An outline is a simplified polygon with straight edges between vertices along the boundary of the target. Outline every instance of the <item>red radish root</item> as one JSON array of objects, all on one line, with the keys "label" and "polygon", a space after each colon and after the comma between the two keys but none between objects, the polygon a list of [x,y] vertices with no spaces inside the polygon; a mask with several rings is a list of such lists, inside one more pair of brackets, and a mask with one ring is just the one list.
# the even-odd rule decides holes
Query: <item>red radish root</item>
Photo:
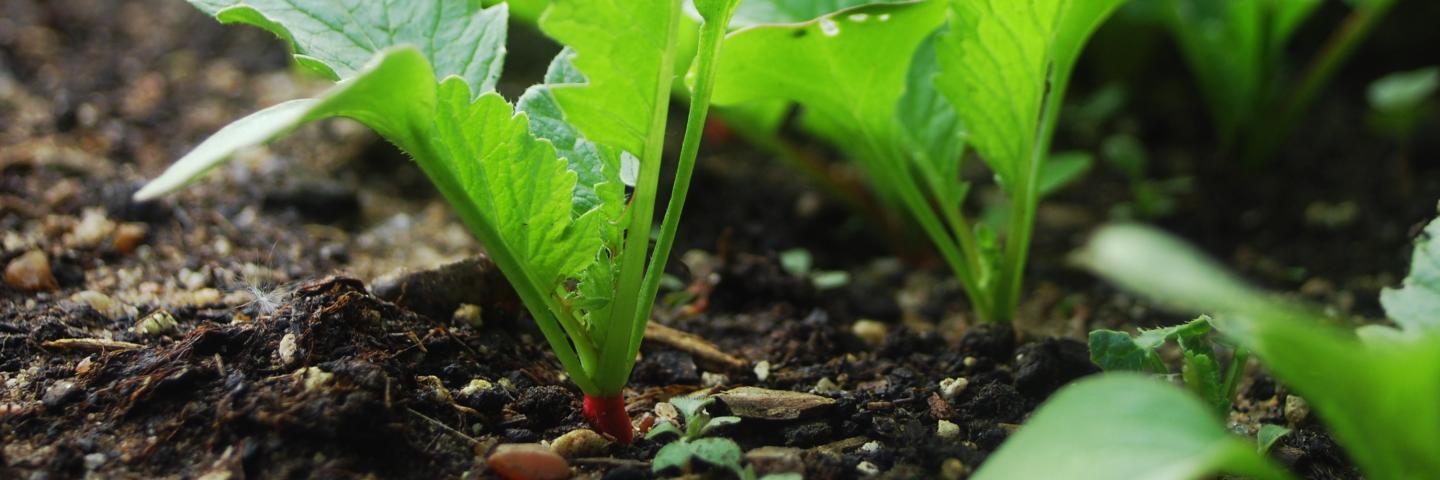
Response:
[{"label": "red radish root", "polygon": [[630,417],[627,411],[622,394],[606,398],[602,398],[585,395],[583,403],[583,413],[586,418],[600,433],[612,436],[620,443],[628,445],[633,442],[633,428]]}]

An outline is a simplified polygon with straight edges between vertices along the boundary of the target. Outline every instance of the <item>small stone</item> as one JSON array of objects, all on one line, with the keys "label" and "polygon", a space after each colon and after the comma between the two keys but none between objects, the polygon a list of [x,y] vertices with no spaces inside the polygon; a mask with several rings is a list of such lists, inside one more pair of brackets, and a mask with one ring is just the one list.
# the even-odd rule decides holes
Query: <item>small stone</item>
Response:
[{"label": "small stone", "polygon": [[792,420],[820,413],[836,404],[836,400],[817,395],[798,392],[774,390],[752,387],[741,387],[727,391],[715,396],[722,402],[736,415],[745,418],[772,420]]},{"label": "small stone", "polygon": [[753,371],[759,381],[764,381],[769,377],[771,365],[768,360],[763,360],[756,363],[754,367]]},{"label": "small stone", "polygon": [[800,448],[788,447],[764,446],[749,451],[744,454],[745,460],[754,467],[757,474],[761,475],[787,473],[803,473],[805,469],[802,455],[804,451]]},{"label": "small stone", "polygon": [[215,288],[202,288],[189,292],[177,303],[192,306],[202,306],[219,304],[225,296]]},{"label": "small stone", "polygon": [[293,377],[301,381],[306,391],[312,391],[320,389],[329,383],[333,378],[335,374],[322,370],[317,367],[305,367],[294,372]]},{"label": "small stone", "polygon": [[287,333],[281,339],[277,351],[279,361],[281,368],[287,368],[295,365],[298,359],[297,355],[299,351],[297,340],[297,336],[293,333]]},{"label": "small stone", "polygon": [[86,290],[73,294],[70,298],[71,301],[88,305],[93,309],[108,319],[115,320],[123,317],[136,315],[138,312],[135,308],[115,300],[107,295],[93,290]]},{"label": "small stone", "polygon": [[505,444],[499,446],[486,459],[487,466],[497,475],[508,480],[561,480],[570,478],[570,470],[568,462],[561,456],[540,444]]},{"label": "small stone", "polygon": [[729,380],[728,376],[720,373],[702,372],[701,375],[701,383],[703,387],[709,388],[720,387],[728,384]]},{"label": "small stone", "polygon": [[550,447],[553,452],[565,458],[573,458],[603,455],[610,442],[594,431],[587,429],[579,429],[568,432],[552,441]]},{"label": "small stone", "polygon": [[57,382],[47,389],[42,398],[42,403],[49,408],[57,408],[79,398],[82,392],[81,389],[72,382],[64,380]]},{"label": "small stone", "polygon": [[58,289],[58,283],[54,277],[47,257],[41,250],[32,250],[11,260],[4,271],[4,280],[7,285],[14,288],[33,291]]},{"label": "small stone", "polygon": [[853,334],[872,348],[879,348],[883,346],[888,333],[888,327],[883,323],[878,321],[867,319],[861,319],[853,324],[851,329]]},{"label": "small stone", "polygon": [[969,386],[969,380],[963,376],[956,378],[947,378],[940,381],[939,386],[942,397],[947,400],[954,400]]},{"label": "small stone", "polygon": [[140,334],[153,336],[169,334],[178,328],[178,324],[172,315],[167,311],[162,309],[154,312],[146,316],[135,324],[133,331]]},{"label": "small stone", "polygon": [[462,303],[455,311],[451,318],[458,323],[467,324],[475,328],[481,328],[483,325],[483,312],[481,307],[473,304],[466,303]]},{"label": "small stone", "polygon": [[106,457],[104,453],[92,453],[84,456],[83,459],[84,467],[88,470],[92,471],[97,469],[105,463]]},{"label": "small stone", "polygon": [[113,248],[118,252],[122,254],[128,254],[133,252],[143,241],[148,232],[148,226],[143,223],[124,223],[116,227],[113,235],[112,244]]},{"label": "small stone", "polygon": [[115,223],[107,218],[103,209],[95,208],[85,209],[80,221],[71,232],[70,246],[89,248],[100,244],[115,228]]},{"label": "small stone", "polygon": [[941,470],[941,478],[944,480],[958,480],[963,478],[968,469],[966,465],[960,460],[956,458],[949,458],[942,463]]},{"label": "small stone", "polygon": [[88,355],[87,357],[78,362],[75,368],[75,374],[78,376],[82,376],[87,374],[94,369],[94,363]]},{"label": "small stone", "polygon": [[978,363],[978,359],[972,356],[965,356],[962,361],[964,366],[969,367],[974,367]]},{"label": "small stone", "polygon": [[675,425],[679,425],[682,423],[679,420],[680,414],[677,408],[673,405],[667,402],[659,402],[654,407],[654,411],[655,415],[662,419],[666,420]]},{"label": "small stone", "polygon": [[958,425],[947,420],[938,420],[937,430],[936,434],[938,438],[949,440],[957,437],[960,433],[960,429]]},{"label": "small stone", "polygon": [[833,381],[828,377],[822,377],[817,383],[814,388],[811,389],[811,393],[822,394],[833,394],[841,391],[841,388]]},{"label": "small stone", "polygon": [[863,461],[856,465],[856,470],[859,475],[863,477],[869,477],[879,475],[881,472],[880,468],[874,463],[867,461]]},{"label": "small stone", "polygon": [[1297,426],[1303,423],[1308,417],[1310,412],[1310,408],[1307,402],[1302,397],[1292,394],[1286,396],[1285,404],[1283,410],[1283,414],[1287,421],[1293,426]]},{"label": "small stone", "polygon": [[870,441],[861,445],[858,451],[860,454],[867,455],[874,455],[879,453],[883,448],[880,442],[876,441]]}]

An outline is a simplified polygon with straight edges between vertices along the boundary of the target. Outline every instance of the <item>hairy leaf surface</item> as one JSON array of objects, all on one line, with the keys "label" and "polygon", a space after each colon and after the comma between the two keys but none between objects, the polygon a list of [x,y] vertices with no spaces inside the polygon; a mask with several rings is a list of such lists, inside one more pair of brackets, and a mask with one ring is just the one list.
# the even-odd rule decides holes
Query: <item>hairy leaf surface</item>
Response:
[{"label": "hairy leaf surface", "polygon": [[224,23],[244,23],[264,28],[290,43],[298,62],[337,81],[357,76],[377,53],[393,46],[410,45],[419,50],[433,67],[437,78],[459,74],[477,95],[492,90],[502,71],[505,50],[507,7],[503,4],[483,9],[478,1],[455,0],[189,0],[193,5]]}]

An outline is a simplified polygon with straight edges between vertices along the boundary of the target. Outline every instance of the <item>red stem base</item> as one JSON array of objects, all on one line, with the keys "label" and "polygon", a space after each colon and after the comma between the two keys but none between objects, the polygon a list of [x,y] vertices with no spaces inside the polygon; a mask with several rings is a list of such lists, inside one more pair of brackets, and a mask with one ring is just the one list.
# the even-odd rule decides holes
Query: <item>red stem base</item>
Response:
[{"label": "red stem base", "polygon": [[630,445],[633,441],[633,426],[625,405],[623,395],[606,398],[600,398],[586,395],[583,402],[583,413],[585,417],[600,433],[612,436],[621,444]]}]

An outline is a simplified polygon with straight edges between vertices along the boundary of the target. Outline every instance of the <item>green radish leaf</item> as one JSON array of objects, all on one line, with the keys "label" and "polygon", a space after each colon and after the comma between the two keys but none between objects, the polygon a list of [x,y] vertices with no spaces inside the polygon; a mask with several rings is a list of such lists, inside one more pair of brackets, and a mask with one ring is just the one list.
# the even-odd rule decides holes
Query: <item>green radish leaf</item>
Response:
[{"label": "green radish leaf", "polygon": [[666,105],[656,105],[656,92],[660,85],[669,85],[672,79],[662,77],[663,55],[670,41],[672,0],[637,0],[622,2],[591,0],[552,1],[540,19],[540,27],[548,35],[573,50],[572,64],[585,81],[553,85],[549,87],[569,123],[574,125],[588,140],[646,158],[646,140],[658,116],[666,115]]},{"label": "green radish leaf", "polygon": [[316,99],[294,100],[276,105],[236,121],[214,134],[141,189],[134,197],[141,201],[153,199],[183,187],[228,159],[238,150],[268,142],[308,122],[338,116],[353,118],[372,128],[405,150],[423,145],[425,137],[417,127],[430,124],[429,116],[435,102],[435,79],[422,55],[412,48],[395,48],[383,52],[368,66]]},{"label": "green radish leaf", "polygon": [[1046,145],[1073,67],[1086,40],[1098,26],[1123,0],[1040,0],[1025,2],[1006,0],[953,1],[950,10],[951,26],[938,45],[941,72],[936,85],[955,106],[960,117],[971,133],[971,144],[997,175],[1001,184],[1012,193],[1030,190],[1019,188],[1040,165],[1048,152],[1034,152],[1037,137]]},{"label": "green radish leaf", "polygon": [[1181,337],[1178,340],[1183,357],[1182,377],[1188,387],[1203,400],[1222,414],[1228,414],[1233,399],[1227,397],[1224,382],[1224,374],[1208,339],[1203,336]]},{"label": "green radish leaf", "polygon": [[683,432],[674,424],[668,421],[664,421],[655,425],[645,436],[646,439],[655,439],[662,436],[671,435],[677,438],[683,436]]},{"label": "green radish leaf", "polygon": [[689,442],[683,439],[679,439],[666,445],[659,450],[652,461],[652,471],[656,473],[683,472],[688,469],[693,453]]},{"label": "green radish leaf", "polygon": [[558,157],[550,144],[531,135],[527,116],[515,114],[513,108],[497,94],[485,94],[473,102],[466,84],[455,76],[440,84],[437,103],[435,141],[441,161],[488,223],[496,228],[501,239],[520,260],[537,286],[551,291],[567,278],[572,278],[593,261],[601,246],[599,209],[575,217],[571,214],[577,174],[568,169],[567,160]]},{"label": "green radish leaf", "polygon": [[1440,222],[1432,222],[1426,228],[1414,247],[1410,271],[1400,288],[1388,288],[1381,291],[1380,301],[1387,315],[1407,332],[1440,331],[1440,240]]},{"label": "green radish leaf", "polygon": [[959,179],[967,134],[953,106],[936,88],[935,79],[940,69],[934,46],[944,32],[944,28],[928,36],[917,48],[907,74],[904,92],[895,108],[895,116],[900,126],[899,133],[907,144],[907,149],[916,159],[915,164],[925,176],[939,180],[928,183],[937,189],[936,195],[944,208],[959,208],[969,185]]},{"label": "green radish leaf", "polygon": [[452,75],[462,76],[476,95],[492,90],[502,71],[507,29],[507,8],[504,4],[482,9],[478,1],[438,0],[189,0],[193,5],[224,23],[245,23],[268,30],[291,44],[298,62],[335,80],[344,80],[357,76],[379,52],[400,45],[412,45],[430,62],[438,79]]},{"label": "green radish leaf", "polygon": [[785,100],[796,102],[806,109],[807,122],[820,125],[818,129],[827,139],[842,145],[853,145],[865,139],[886,139],[895,134],[895,109],[905,87],[909,63],[917,46],[943,22],[943,3],[927,2],[871,6],[848,10],[800,24],[758,26],[735,32],[727,38],[717,63],[717,79],[712,100],[716,105],[734,105],[762,101]]},{"label": "green radish leaf", "polygon": [[741,423],[741,418],[734,416],[722,416],[710,419],[700,431],[700,435],[706,435],[715,430],[721,428],[731,425],[735,425]]},{"label": "green radish leaf", "polygon": [[740,447],[734,441],[727,438],[712,437],[714,438],[704,438],[691,442],[690,448],[695,458],[710,464],[727,469],[739,476],[744,476],[743,470],[740,465],[742,454]]},{"label": "green radish leaf", "polygon": [[746,0],[741,2],[730,23],[730,28],[741,28],[758,25],[768,24],[801,23],[842,10],[858,6],[883,3],[900,3],[906,0]]},{"label": "green radish leaf", "polygon": [[1257,479],[1286,479],[1290,477],[1255,451],[1254,446],[1228,432],[1210,408],[1183,390],[1159,380],[1123,373],[1109,373],[1081,380],[1060,390],[1039,408],[1026,423],[984,462],[972,478],[977,480],[1062,478],[1074,480],[1128,479],[1175,480],[1208,478],[1220,473],[1245,475]]},{"label": "green radish leaf", "polygon": [[1246,286],[1195,249],[1168,235],[1133,225],[1103,226],[1077,258],[1088,268],[1126,288],[1145,295],[1173,309],[1215,311],[1215,327],[1238,344],[1253,351],[1275,376],[1304,396],[1369,479],[1423,478],[1440,469],[1440,429],[1413,427],[1417,425],[1440,425],[1440,403],[1417,401],[1440,393],[1440,333],[1429,329],[1402,332],[1376,325],[1360,329],[1361,336],[1325,324],[1325,319],[1311,309],[1295,305]]}]

